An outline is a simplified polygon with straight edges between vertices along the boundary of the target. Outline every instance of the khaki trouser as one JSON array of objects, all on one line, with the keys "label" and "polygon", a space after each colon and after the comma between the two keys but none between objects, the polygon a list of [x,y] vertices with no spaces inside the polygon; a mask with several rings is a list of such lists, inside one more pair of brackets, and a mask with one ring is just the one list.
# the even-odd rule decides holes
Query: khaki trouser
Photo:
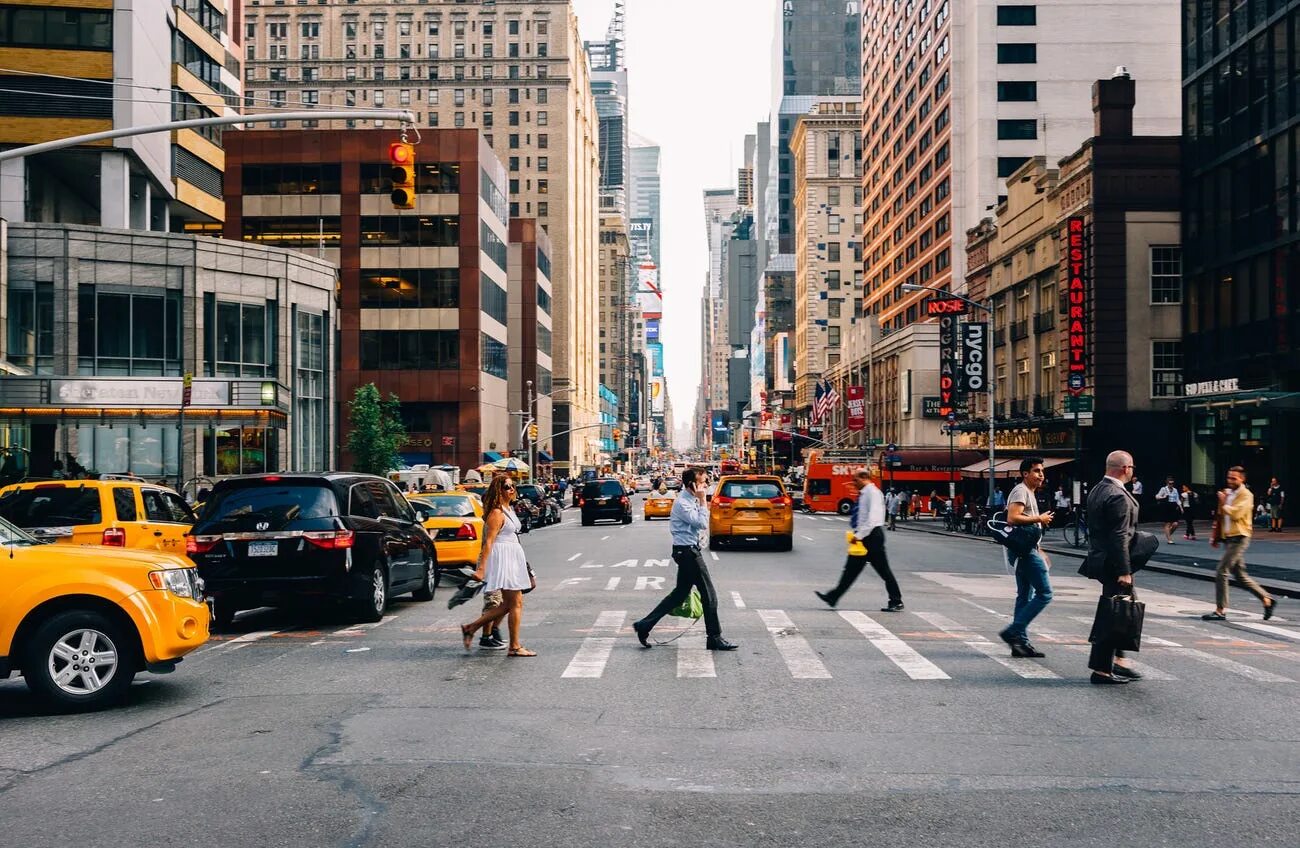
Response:
[{"label": "khaki trouser", "polygon": [[1256,581],[1247,574],[1244,556],[1250,541],[1250,536],[1240,535],[1221,539],[1226,549],[1216,571],[1216,607],[1225,610],[1228,606],[1230,576],[1234,577],[1249,591],[1263,602],[1269,596]]}]

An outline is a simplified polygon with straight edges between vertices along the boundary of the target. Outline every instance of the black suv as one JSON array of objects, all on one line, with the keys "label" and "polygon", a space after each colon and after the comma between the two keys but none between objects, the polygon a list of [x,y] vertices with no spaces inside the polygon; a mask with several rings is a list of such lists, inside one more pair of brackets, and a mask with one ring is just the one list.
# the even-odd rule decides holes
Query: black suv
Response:
[{"label": "black suv", "polygon": [[378,476],[342,473],[243,476],[217,482],[187,540],[187,554],[196,564],[214,604],[216,625],[227,628],[239,609],[331,600],[347,604],[356,620],[380,621],[391,596],[409,592],[416,601],[432,601],[437,563],[435,546],[410,505],[391,482]]},{"label": "black suv", "polygon": [[621,481],[615,478],[603,478],[585,483],[579,499],[579,505],[581,509],[581,522],[583,526],[590,526],[597,520],[606,519],[620,521],[624,524],[630,524],[632,520],[632,510],[629,496]]}]

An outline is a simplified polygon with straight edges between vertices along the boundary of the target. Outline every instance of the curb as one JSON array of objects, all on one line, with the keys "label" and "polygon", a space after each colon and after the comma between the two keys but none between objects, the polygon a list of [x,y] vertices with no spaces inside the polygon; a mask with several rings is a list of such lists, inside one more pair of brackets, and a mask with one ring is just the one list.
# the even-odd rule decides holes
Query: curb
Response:
[{"label": "curb", "polygon": [[[1151,560],[1144,566],[1144,570],[1214,582],[1216,578],[1214,571],[1200,568]],[[1252,575],[1268,592],[1292,598],[1300,598],[1300,582],[1289,581]],[[996,545],[994,541],[986,537],[977,537],[962,533],[954,533],[941,529],[917,526],[912,522],[900,522],[896,528],[932,535],[953,538],[961,538]],[[1063,548],[1045,545],[1043,549],[1052,554],[1082,560],[1085,554],[1075,548]]]}]

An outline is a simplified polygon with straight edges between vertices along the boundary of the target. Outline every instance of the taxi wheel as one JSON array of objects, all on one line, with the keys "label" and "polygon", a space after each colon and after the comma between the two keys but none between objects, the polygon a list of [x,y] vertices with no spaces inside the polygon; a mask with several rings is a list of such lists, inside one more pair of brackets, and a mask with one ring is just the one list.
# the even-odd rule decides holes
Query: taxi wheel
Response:
[{"label": "taxi wheel", "polygon": [[843,515],[848,515],[851,513],[853,505],[852,501],[848,499],[844,499],[839,502],[837,509],[838,514]]},{"label": "taxi wheel", "polygon": [[715,551],[721,549],[721,541],[718,537],[710,536],[709,542],[708,546],[711,551]]},{"label": "taxi wheel", "polygon": [[633,519],[631,513],[625,515],[622,521],[623,525],[631,524]]},{"label": "taxi wheel", "polygon": [[412,599],[419,602],[425,602],[433,600],[438,580],[436,564],[433,557],[425,557],[425,578],[420,587],[412,592]]},{"label": "taxi wheel", "polygon": [[27,646],[22,664],[24,679],[34,695],[57,710],[87,710],[112,705],[124,697],[139,667],[135,649],[129,636],[117,622],[100,612],[92,610],[69,610],[55,615],[38,627]]}]

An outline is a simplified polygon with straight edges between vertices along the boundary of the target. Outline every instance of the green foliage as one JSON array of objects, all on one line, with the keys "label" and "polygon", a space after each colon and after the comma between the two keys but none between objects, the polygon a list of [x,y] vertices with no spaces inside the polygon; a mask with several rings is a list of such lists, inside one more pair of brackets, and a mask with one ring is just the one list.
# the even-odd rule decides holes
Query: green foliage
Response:
[{"label": "green foliage", "polygon": [[370,383],[358,388],[349,406],[349,420],[350,430],[347,437],[347,447],[353,458],[353,471],[382,475],[400,466],[398,453],[407,438],[400,416],[400,405],[397,395],[391,394],[385,400],[374,383]]}]

